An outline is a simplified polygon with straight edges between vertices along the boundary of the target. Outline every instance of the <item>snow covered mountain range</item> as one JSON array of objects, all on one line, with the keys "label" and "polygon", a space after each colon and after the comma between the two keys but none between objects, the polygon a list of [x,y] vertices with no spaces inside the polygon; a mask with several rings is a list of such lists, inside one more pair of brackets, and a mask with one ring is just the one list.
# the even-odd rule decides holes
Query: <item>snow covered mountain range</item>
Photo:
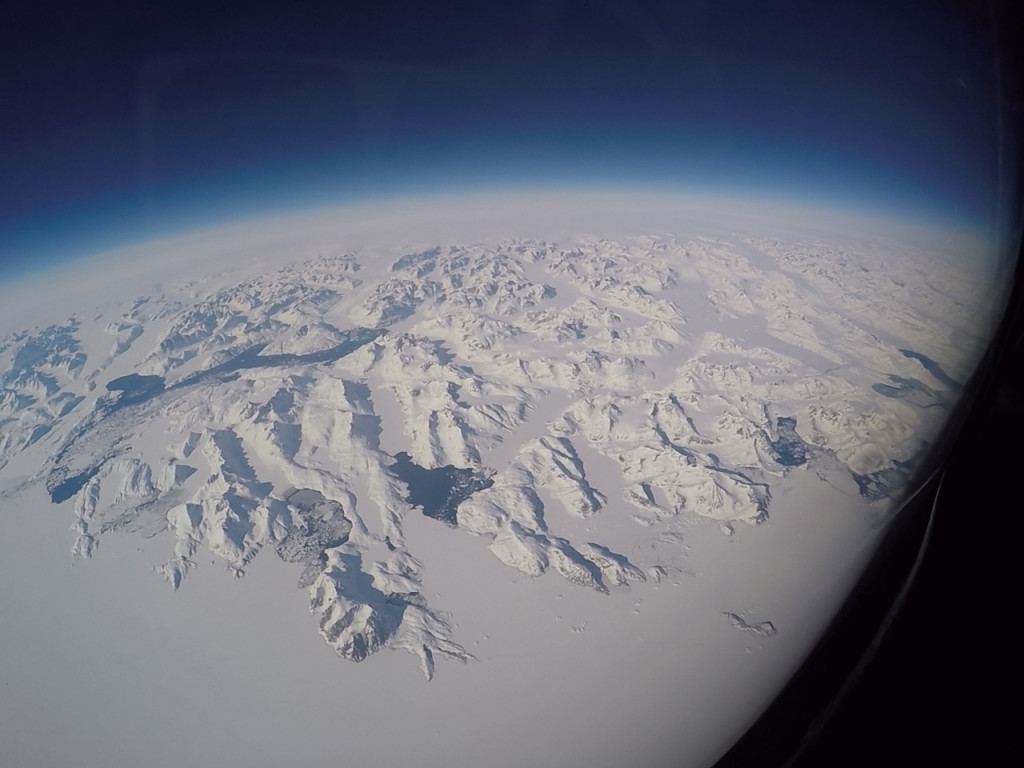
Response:
[{"label": "snow covered mountain range", "polygon": [[[847,250],[814,239],[652,237],[444,244],[391,258],[370,251],[318,258],[227,285],[195,279],[48,327],[17,330],[0,338],[0,488],[7,499],[28,484],[42,483],[73,524],[72,557],[93,557],[107,536],[133,532],[166,540],[166,560],[158,569],[173,588],[185,587],[204,550],[238,576],[255,557],[273,555],[295,565],[323,640],[347,660],[359,661],[388,646],[412,652],[429,679],[438,658],[470,660],[452,617],[429,601],[421,573],[445,553],[410,551],[403,527],[408,516],[422,514],[479,538],[501,566],[603,592],[659,581],[681,566],[683,523],[696,517],[716,520],[725,535],[770,521],[794,472],[831,486],[838,500],[889,509],[952,404],[980,349],[971,284],[914,252]],[[719,607],[718,612],[745,631],[771,637],[777,628]],[[663,546],[639,548],[654,537]]]}]

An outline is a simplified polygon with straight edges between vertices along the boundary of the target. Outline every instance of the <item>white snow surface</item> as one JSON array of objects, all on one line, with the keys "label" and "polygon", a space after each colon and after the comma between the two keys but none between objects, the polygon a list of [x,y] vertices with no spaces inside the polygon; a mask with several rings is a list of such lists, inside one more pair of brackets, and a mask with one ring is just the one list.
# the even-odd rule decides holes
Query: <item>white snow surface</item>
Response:
[{"label": "white snow surface", "polygon": [[[286,744],[269,752],[246,748],[241,764],[270,765],[271,754],[333,755],[397,765],[597,765],[635,755],[646,765],[711,762],[743,731],[808,651],[859,571],[879,530],[904,493],[909,468],[925,454],[982,350],[991,322],[984,281],[956,264],[929,233],[868,235],[848,222],[829,233],[802,214],[714,216],[699,209],[661,223],[620,215],[617,230],[588,219],[592,229],[539,238],[524,224],[520,236],[439,236],[374,246],[320,222],[306,242],[299,221],[279,223],[263,254],[243,230],[164,245],[160,264],[83,311],[30,326],[9,315],[0,340],[0,504],[5,517],[5,572],[67,622],[93,621],[81,643],[103,647],[103,633],[137,628],[118,605],[203,648],[231,642],[249,647],[236,661],[282,684],[306,722],[274,735]],[[453,506],[454,524],[425,516],[396,468],[399,451],[424,470],[470,469],[482,486]],[[0,708],[0,763],[22,765],[33,735],[10,703],[21,696],[41,713],[58,706],[5,651],[0,670],[8,704]],[[33,598],[8,597],[0,645],[33,644]],[[163,714],[186,703],[181,686],[161,692],[151,670],[137,694]],[[57,519],[67,527],[64,562],[41,569],[30,548],[51,546]],[[298,617],[276,580],[297,581],[313,619],[296,628],[273,628]],[[229,656],[210,650],[215,680],[249,684]],[[387,649],[407,650],[437,695],[425,694],[408,664],[379,657]],[[233,254],[208,275],[188,256],[218,247]],[[215,744],[219,719],[201,725],[181,713],[198,744]],[[170,657],[168,675],[194,674],[196,650]],[[328,664],[303,637],[317,634],[336,656],[363,665]],[[112,753],[89,743],[78,764],[108,764]],[[79,597],[81,579],[111,593],[111,603]],[[106,387],[132,375],[150,377],[150,391]],[[50,746],[43,764],[58,764],[74,751],[72,742]],[[244,580],[227,588],[208,575],[211,563]],[[166,765],[188,761],[190,747],[166,745]],[[439,723],[488,737],[453,740]],[[267,702],[259,693],[240,707],[254,716]],[[156,652],[170,652],[169,636],[154,637],[144,632]],[[158,597],[162,577],[185,603]],[[258,740],[249,725],[234,723],[239,741]],[[167,273],[175,247],[188,269]],[[224,602],[252,581],[239,609]],[[336,729],[311,746],[319,722]],[[48,636],[59,654],[75,644]],[[72,684],[102,686],[91,674]],[[94,649],[101,666],[117,660]]]}]

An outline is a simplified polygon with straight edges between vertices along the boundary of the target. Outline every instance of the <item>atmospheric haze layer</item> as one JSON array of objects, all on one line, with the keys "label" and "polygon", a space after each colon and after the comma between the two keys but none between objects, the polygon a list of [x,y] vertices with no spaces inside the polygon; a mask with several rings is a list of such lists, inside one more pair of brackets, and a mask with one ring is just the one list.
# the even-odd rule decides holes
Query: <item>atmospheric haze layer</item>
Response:
[{"label": "atmospheric haze layer", "polygon": [[83,262],[60,277],[49,273],[45,308],[9,301],[0,332],[0,562],[19,593],[6,596],[0,633],[0,763],[41,765],[126,763],[146,753],[151,766],[207,761],[262,766],[289,759],[429,765],[580,765],[709,763],[749,725],[803,659],[851,586],[972,371],[991,326],[991,276],[954,257],[950,236],[938,230],[751,203],[593,196],[433,200],[317,214],[194,235]]}]

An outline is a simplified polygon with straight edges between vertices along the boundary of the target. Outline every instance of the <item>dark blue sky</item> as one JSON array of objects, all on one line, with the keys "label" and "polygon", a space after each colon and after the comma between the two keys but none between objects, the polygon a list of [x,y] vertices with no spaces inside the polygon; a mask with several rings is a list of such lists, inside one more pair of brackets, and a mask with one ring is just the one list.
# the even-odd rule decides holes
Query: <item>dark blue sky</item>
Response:
[{"label": "dark blue sky", "polygon": [[892,210],[904,209],[991,225],[1000,173],[998,96],[989,20],[966,3],[824,2],[620,2],[616,0],[537,0],[521,4],[384,2],[369,3],[209,4],[84,3],[29,8],[4,28],[0,40],[0,274],[58,258],[231,217],[340,199],[477,186],[646,184],[824,200]]}]

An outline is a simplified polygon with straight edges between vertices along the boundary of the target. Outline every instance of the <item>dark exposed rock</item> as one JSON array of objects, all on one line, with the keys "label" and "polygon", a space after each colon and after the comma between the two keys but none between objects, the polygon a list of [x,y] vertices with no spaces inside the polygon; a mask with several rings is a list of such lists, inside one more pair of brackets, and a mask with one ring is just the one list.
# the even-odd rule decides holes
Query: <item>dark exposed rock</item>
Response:
[{"label": "dark exposed rock", "polygon": [[408,502],[415,507],[420,507],[425,515],[453,526],[457,525],[457,507],[475,493],[493,486],[492,473],[468,468],[460,468],[449,465],[429,470],[413,462],[408,453],[402,452],[395,455],[396,462],[391,469],[409,488]]}]

